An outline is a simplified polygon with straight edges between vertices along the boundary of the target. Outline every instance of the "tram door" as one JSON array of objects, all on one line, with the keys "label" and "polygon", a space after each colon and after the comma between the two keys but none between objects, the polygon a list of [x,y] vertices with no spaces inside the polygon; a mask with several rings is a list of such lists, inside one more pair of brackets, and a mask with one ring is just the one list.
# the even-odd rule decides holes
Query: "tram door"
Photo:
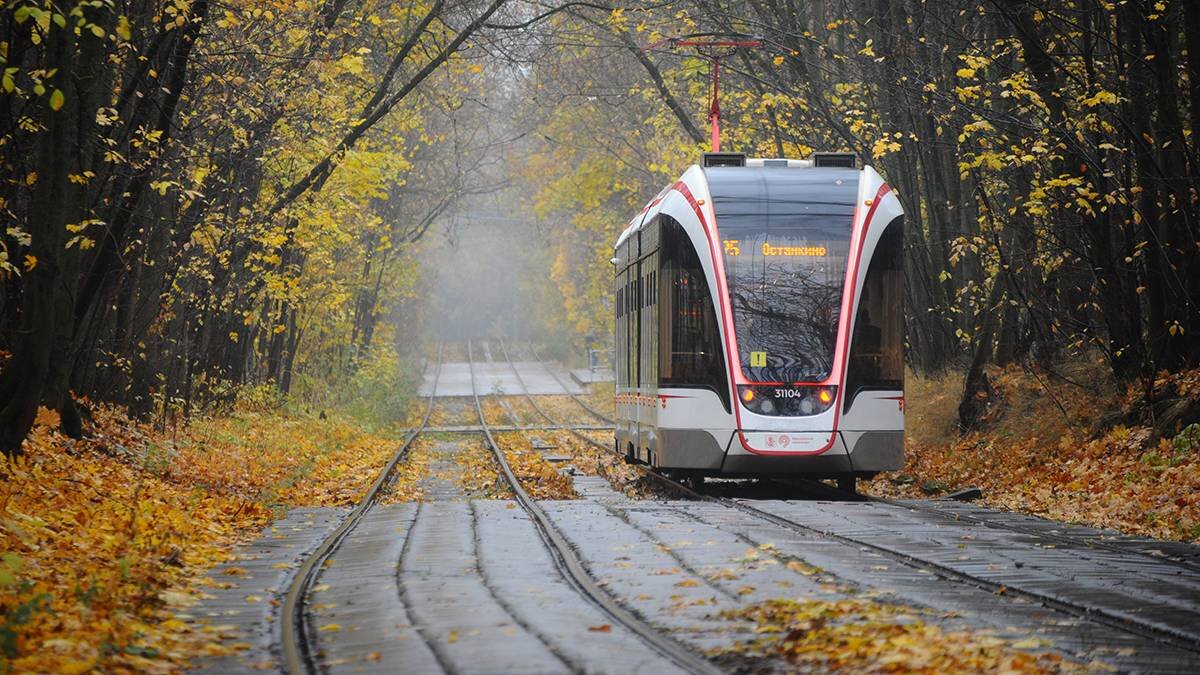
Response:
[{"label": "tram door", "polygon": [[641,420],[641,393],[639,371],[640,367],[639,346],[641,315],[639,272],[639,238],[636,234],[629,238],[630,252],[630,265],[628,269],[628,286],[630,309],[627,338],[626,352],[629,356],[629,385],[634,396],[631,408],[632,420],[632,441],[639,457],[642,449],[640,424]]},{"label": "tram door", "polygon": [[636,455],[644,457],[640,428],[642,395],[639,371],[642,362],[639,357],[641,325],[640,242],[639,236],[635,233],[624,242],[621,258],[626,266],[621,274],[621,285],[623,298],[624,314],[619,337],[622,342],[621,349],[626,358],[620,375],[626,394],[628,441],[633,447]]},{"label": "tram door", "polygon": [[658,297],[658,288],[659,220],[657,216],[644,225],[639,232],[638,295],[639,316],[638,337],[638,364],[637,379],[641,405],[638,406],[638,447],[651,451],[656,450],[656,435],[658,415]]},{"label": "tram door", "polygon": [[636,238],[629,238],[618,249],[619,270],[617,276],[617,319],[616,326],[617,356],[617,393],[623,395],[619,409],[617,434],[624,452],[625,444],[637,445],[637,407],[631,394],[636,394],[636,339],[637,311],[633,297],[634,285],[633,280],[636,275]]}]

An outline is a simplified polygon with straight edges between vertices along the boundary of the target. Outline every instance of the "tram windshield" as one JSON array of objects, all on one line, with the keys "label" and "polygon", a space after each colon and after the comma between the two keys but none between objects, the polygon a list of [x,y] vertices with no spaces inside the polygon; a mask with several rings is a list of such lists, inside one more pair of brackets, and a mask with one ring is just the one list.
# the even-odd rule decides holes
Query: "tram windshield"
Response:
[{"label": "tram windshield", "polygon": [[855,169],[830,169],[736,168],[707,168],[710,189],[723,251],[741,368],[749,382],[820,382],[831,375],[859,174]]}]

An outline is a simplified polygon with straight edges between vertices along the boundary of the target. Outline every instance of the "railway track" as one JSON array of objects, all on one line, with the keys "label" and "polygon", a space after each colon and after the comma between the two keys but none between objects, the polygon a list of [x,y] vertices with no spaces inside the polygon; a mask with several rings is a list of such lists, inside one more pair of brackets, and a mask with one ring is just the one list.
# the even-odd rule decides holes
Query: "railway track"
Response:
[{"label": "railway track", "polygon": [[[314,591],[328,591],[327,577],[340,566],[329,567],[335,557],[353,559],[362,542],[355,539],[380,541],[379,536],[394,529],[389,525],[372,533],[371,519],[395,523],[382,517],[390,507],[383,506],[378,513],[372,511],[391,481],[395,469],[420,435],[428,432],[441,365],[441,349],[432,389],[420,425],[408,431],[403,441],[365,496],[304,559],[288,585],[282,601],[278,632],[282,668],[289,673],[313,673],[335,671],[344,658],[326,663],[329,646],[336,646],[336,634],[320,633],[329,626],[328,619],[319,619],[309,606]],[[476,383],[471,343],[467,344],[474,410],[480,424],[464,428],[461,433],[481,436],[495,463],[530,524],[530,535],[539,538],[572,599],[582,597],[597,612],[645,645],[646,653],[655,654],[664,666],[669,663],[683,672],[713,674],[721,672],[715,665],[633,614],[609,595],[589,573],[562,532],[521,486],[483,413],[482,395]],[[496,584],[505,585],[500,578],[489,579],[487,570],[478,571],[481,588],[512,617],[528,639],[540,641],[539,650],[545,650],[559,666],[542,665],[557,673],[560,667],[574,673],[597,669],[594,663],[559,650],[545,633],[522,620],[504,596],[513,592],[497,593]],[[402,570],[399,580],[399,598],[412,634],[424,643],[424,667],[437,667],[446,672],[459,672],[459,665],[447,655],[445,640],[423,626],[423,616],[410,611],[410,591]],[[446,527],[455,531],[455,509],[438,507],[439,502],[418,505],[412,520],[407,521],[411,529],[421,527],[423,511],[431,511],[423,527]],[[412,557],[414,566],[425,567],[427,558],[411,550],[413,532],[404,535],[396,568],[401,571]],[[484,513],[505,513],[502,509],[472,505],[466,510],[472,519]],[[340,599],[324,595],[321,600]],[[324,602],[314,607],[334,606]]]},{"label": "railway track", "polygon": [[529,348],[536,362],[560,385],[571,399],[581,406],[590,415],[604,423],[610,426],[615,425],[615,420],[603,414],[570,390],[553,369],[548,367],[535,346],[530,343]]},{"label": "railway track", "polygon": [[615,621],[631,631],[651,647],[686,671],[694,673],[721,673],[719,669],[710,662],[666,636],[615,601],[586,570],[572,546],[554,523],[534,500],[527,494],[509,465],[502,449],[495,439],[483,411],[481,398],[475,385],[471,342],[468,342],[468,362],[471,368],[473,398],[487,444],[517,502],[535,524],[544,543],[554,554],[554,560],[564,578],[568,579],[580,594]]},{"label": "railway track", "polygon": [[438,345],[434,381],[420,425],[409,432],[364,496],[333,531],[323,539],[301,564],[291,581],[282,599],[280,617],[280,647],[284,670],[294,675],[319,672],[312,636],[306,617],[306,599],[321,571],[321,567],[334,553],[347,536],[377,502],[391,481],[396,467],[402,460],[427,425],[433,410],[437,385],[440,377],[444,345]]},{"label": "railway track", "polygon": [[[754,506],[745,500],[706,494],[642,465],[634,465],[644,474],[696,500],[702,500],[735,510],[794,533],[824,537],[873,553],[915,570],[930,572],[939,577],[995,594],[1020,597],[1075,619],[1094,623],[1194,654],[1200,654],[1200,638],[1196,630],[1142,616],[1141,608],[1118,609],[1083,602],[1041,589],[1034,584],[1017,584],[966,571],[961,567],[867,538],[800,521]],[[866,502],[903,510],[921,512],[948,524],[968,523],[1042,540],[1047,548],[1064,545],[1124,555],[1134,555],[1158,565],[1167,564],[1190,573],[1200,572],[1200,565],[1184,558],[1159,555],[1102,540],[1098,537],[1081,537],[1018,525],[976,515],[946,512],[936,507],[866,496]],[[607,419],[569,391],[552,369],[546,368],[572,399],[592,416]],[[577,430],[571,430],[575,435],[598,448],[614,452],[613,448],[596,440]],[[849,497],[846,493],[813,480],[814,485],[829,491],[831,497]],[[552,424],[558,423],[535,404],[535,408]]]},{"label": "railway track", "polygon": [[[1163,580],[1162,564],[1174,564],[1182,583],[1200,585],[1188,559],[1169,560],[1104,540],[1082,551],[1092,537],[1040,532],[1037,525],[992,524],[986,514],[949,512],[938,508],[886,500],[832,504],[820,501],[765,501],[707,494],[639,465],[637,471],[673,494],[686,496],[694,507],[671,501],[614,501],[588,486],[581,500],[540,504],[530,497],[511,468],[495,435],[501,431],[563,430],[604,451],[619,453],[587,432],[600,425],[560,423],[553,418],[569,414],[568,407],[545,408],[532,396],[505,343],[494,340],[485,351],[508,362],[529,405],[501,406],[513,425],[494,424],[485,418],[483,402],[489,394],[503,401],[505,392],[480,392],[472,344],[466,345],[472,395],[465,403],[479,422],[446,430],[481,439],[521,510],[507,511],[485,502],[434,502],[405,506],[402,513],[386,503],[373,509],[416,438],[427,433],[436,402],[429,398],[420,425],[410,430],[367,494],[326,538],[307,556],[286,588],[278,627],[283,665],[291,673],[337,672],[353,636],[322,632],[331,621],[352,621],[345,613],[333,618],[321,606],[331,600],[353,604],[379,595],[380,584],[400,583],[399,597],[387,601],[407,615],[409,648],[395,642],[393,651],[414,648],[431,653],[424,669],[458,672],[466,655],[447,642],[445,620],[438,624],[429,584],[447,584],[430,566],[429,546],[454,531],[468,533],[480,550],[479,569],[465,582],[516,622],[517,637],[545,654],[551,670],[584,671],[597,664],[595,648],[586,655],[573,651],[578,638],[555,630],[554,609],[522,595],[532,580],[507,580],[507,560],[496,546],[513,536],[505,522],[524,533],[510,549],[541,560],[537,578],[557,586],[554,606],[573,607],[596,617],[575,630],[586,636],[594,623],[608,621],[624,636],[625,653],[645,654],[667,671],[719,672],[715,665],[698,654],[699,644],[660,609],[648,614],[637,600],[641,579],[616,583],[629,565],[610,560],[609,546],[579,527],[583,516],[627,547],[640,533],[646,543],[634,560],[650,561],[652,554],[671,557],[659,563],[639,562],[656,568],[674,565],[722,597],[725,606],[746,603],[739,589],[708,581],[713,550],[673,549],[660,527],[676,521],[685,533],[699,527],[734,552],[778,541],[791,551],[812,550],[796,560],[828,567],[831,581],[869,588],[897,583],[898,594],[931,608],[946,600],[972,612],[996,611],[1024,629],[1053,636],[1081,654],[1113,644],[1138,653],[1115,660],[1126,669],[1174,671],[1200,664],[1200,645],[1195,624],[1183,618],[1199,611],[1195,599],[1179,599],[1177,583],[1161,594],[1152,586],[1146,603],[1153,611],[1125,611],[1109,597],[1080,597],[1080,585],[1058,587],[980,570],[980,564],[1007,557],[1031,555],[1029,569],[1039,571],[1068,555],[1096,556],[1081,569],[1124,572],[1128,566],[1131,589]],[[927,550],[904,538],[958,534],[964,527],[979,531],[981,562],[971,570],[936,552],[954,548],[941,541]],[[396,572],[384,572],[383,562],[371,562],[372,580],[358,585],[359,601],[341,595],[347,579],[359,575],[371,537],[377,542],[392,539]],[[590,419],[608,420],[567,388],[553,368],[544,368]],[[1174,614],[1155,616],[1171,592],[1179,606]],[[457,616],[470,615],[473,604],[453,593]],[[433,394],[444,368],[439,347]],[[580,477],[584,485],[609,485],[603,479]],[[897,517],[894,533],[877,516]],[[889,563],[892,571],[880,572],[872,561]],[[840,494],[835,488],[823,486],[831,498]],[[332,584],[334,591],[310,596]],[[1144,571],[1129,559],[1146,561]],[[676,585],[661,594],[680,593]],[[520,424],[514,406],[526,420]]]},{"label": "railway track", "polygon": [[[1191,573],[1200,574],[1200,552],[1191,551],[1189,555],[1183,552],[1183,547],[1171,543],[1146,540],[1129,544],[1118,543],[1113,537],[1102,534],[1087,535],[1073,534],[1056,529],[1019,523],[971,513],[959,508],[947,510],[910,500],[896,500],[871,496],[866,496],[870,501],[922,512],[943,520],[948,523],[968,523],[1050,541],[1055,543],[1125,554],[1134,554],[1154,563],[1169,565]],[[1167,551],[1179,551],[1175,555]]]}]

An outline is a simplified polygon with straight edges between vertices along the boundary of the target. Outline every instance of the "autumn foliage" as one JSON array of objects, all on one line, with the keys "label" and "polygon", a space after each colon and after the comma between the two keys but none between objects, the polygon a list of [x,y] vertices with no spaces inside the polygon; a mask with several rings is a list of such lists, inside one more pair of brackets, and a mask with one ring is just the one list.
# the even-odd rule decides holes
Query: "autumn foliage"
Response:
[{"label": "autumn foliage", "polygon": [[56,414],[42,409],[22,457],[4,460],[0,468],[0,522],[5,552],[0,562],[0,668],[12,672],[175,671],[193,655],[218,651],[208,634],[173,617],[203,589],[197,585],[207,569],[225,559],[231,546],[257,533],[283,506],[349,504],[358,499],[396,445],[392,440],[370,435],[343,420],[323,420],[264,412],[240,412],[230,417],[199,420],[194,426],[168,431],[130,422],[120,411],[100,406],[84,440],[74,441],[57,432]]},{"label": "autumn foliage", "polygon": [[757,639],[719,650],[719,654],[734,654],[763,658],[770,656],[782,658],[803,672],[939,673],[960,672],[1025,673],[1088,672],[1084,665],[1065,661],[1059,654],[1051,652],[1030,652],[1049,645],[1036,638],[1012,642],[966,630],[949,630],[941,626],[925,611],[866,599],[833,601],[779,599],[724,613],[728,618],[749,619],[756,625]]},{"label": "autumn foliage", "polygon": [[[1027,372],[1015,367],[992,372],[998,395],[982,428],[960,436],[954,429],[953,406],[961,392],[952,378],[908,379],[909,429],[905,467],[901,473],[881,476],[866,487],[875,494],[925,497],[971,486],[981,487],[986,505],[1153,537],[1200,542],[1200,426],[1193,424],[1160,435],[1149,421],[1113,422],[1122,410],[1134,413],[1146,409],[1145,391],[1109,392],[1095,389],[1095,378],[1084,387],[1054,380],[1052,375]],[[1185,403],[1200,400],[1200,370],[1157,378],[1156,397],[1170,395]]]}]

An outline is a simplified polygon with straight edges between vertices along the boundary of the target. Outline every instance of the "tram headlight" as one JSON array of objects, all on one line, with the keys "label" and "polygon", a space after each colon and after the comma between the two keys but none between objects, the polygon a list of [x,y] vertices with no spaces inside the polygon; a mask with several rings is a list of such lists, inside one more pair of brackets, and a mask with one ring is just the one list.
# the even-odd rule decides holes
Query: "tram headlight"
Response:
[{"label": "tram headlight", "polygon": [[745,408],[754,413],[767,415],[773,414],[777,407],[773,399],[773,391],[770,387],[739,385],[738,390],[738,395]]},{"label": "tram headlight", "polygon": [[836,387],[830,386],[821,386],[817,387],[807,387],[809,393],[805,398],[805,403],[811,406],[810,411],[801,414],[817,414],[825,412],[831,408],[836,399]]}]

